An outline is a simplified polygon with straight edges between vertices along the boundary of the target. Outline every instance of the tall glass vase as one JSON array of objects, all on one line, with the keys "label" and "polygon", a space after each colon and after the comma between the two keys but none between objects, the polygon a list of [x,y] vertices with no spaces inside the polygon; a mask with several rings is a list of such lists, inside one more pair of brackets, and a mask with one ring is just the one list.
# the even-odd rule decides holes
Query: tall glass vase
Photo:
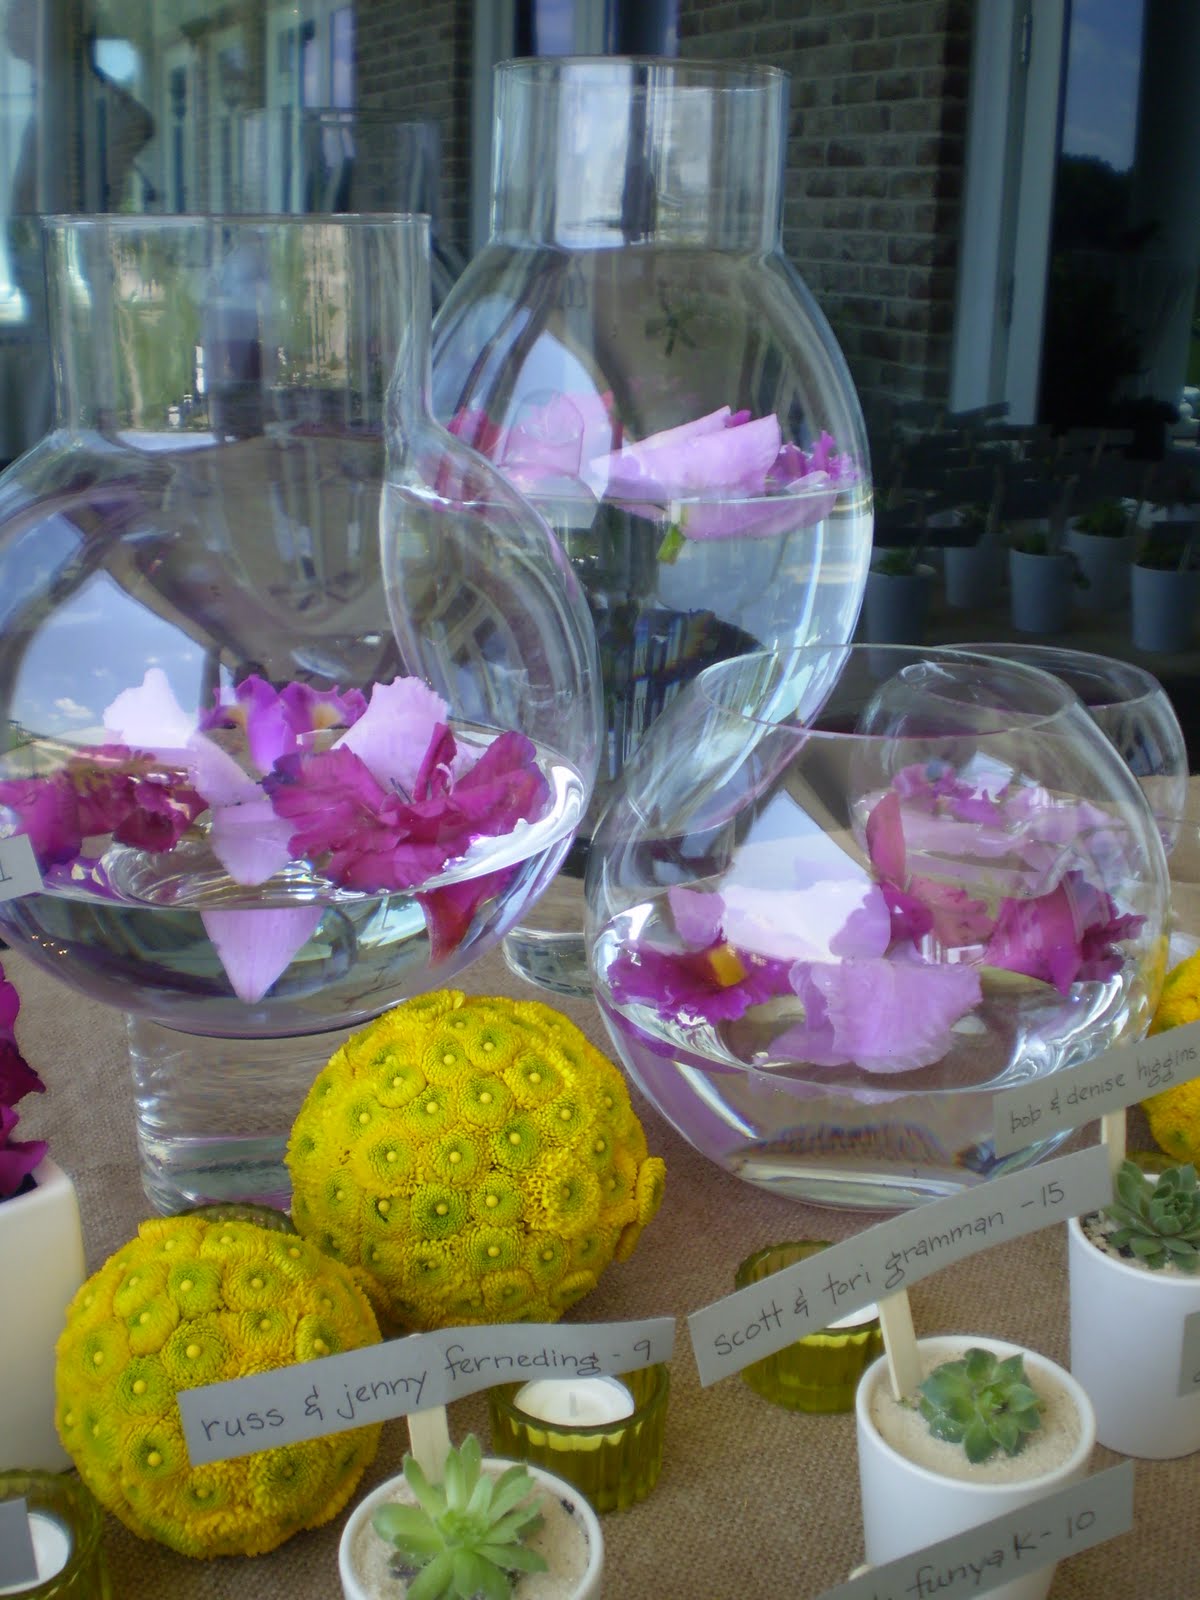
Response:
[{"label": "tall glass vase", "polygon": [[592,824],[627,758],[674,695],[705,665],[759,646],[845,641],[854,633],[873,536],[870,473],[860,408],[848,372],[826,320],[782,254],[779,226],[788,80],[774,69],[624,58],[512,61],[497,69],[491,238],[442,305],[434,328],[434,400],[437,416],[496,463],[549,519],[583,585],[598,636],[603,674],[605,741],[595,799],[563,878],[504,945],[511,965],[527,978],[564,993],[586,990],[581,881]]},{"label": "tall glass vase", "polygon": [[[557,868],[590,792],[598,736],[591,623],[548,529],[496,473],[429,419],[428,231],[425,218],[209,219],[57,219],[47,232],[59,419],[54,432],[0,480],[0,849],[29,892],[0,903],[0,931],[18,950],[80,991],[127,1012],[145,1188],[161,1210],[215,1198],[286,1200],[282,1146],[301,1097],[347,1029],[456,973],[517,921]],[[491,608],[481,619],[458,547],[487,551]],[[431,588],[443,602],[436,615],[422,603]]]}]

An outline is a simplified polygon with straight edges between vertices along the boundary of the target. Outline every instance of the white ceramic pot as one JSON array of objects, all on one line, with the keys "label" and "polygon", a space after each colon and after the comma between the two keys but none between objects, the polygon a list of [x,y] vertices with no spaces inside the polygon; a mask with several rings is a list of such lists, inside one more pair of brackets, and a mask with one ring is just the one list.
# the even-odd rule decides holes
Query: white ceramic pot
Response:
[{"label": "white ceramic pot", "polygon": [[1175,1458],[1200,1450],[1200,1387],[1186,1397],[1178,1394],[1185,1318],[1200,1311],[1200,1278],[1152,1271],[1113,1257],[1089,1242],[1077,1218],[1069,1222],[1071,1369],[1094,1403],[1099,1442],[1126,1455],[1157,1459]]},{"label": "white ceramic pot", "polygon": [[1004,572],[1003,551],[995,545],[978,545],[955,547],[947,546],[944,552],[945,591],[947,604],[956,608],[983,610],[995,608],[1000,595]]},{"label": "white ceramic pot", "polygon": [[[1085,1476],[1095,1437],[1095,1419],[1087,1394],[1071,1374],[1039,1354],[1024,1349],[1026,1373],[1036,1389],[1041,1383],[1064,1389],[1080,1420],[1079,1442],[1061,1466],[1033,1477],[1016,1477],[995,1483],[948,1476],[909,1460],[881,1436],[871,1416],[871,1399],[876,1385],[887,1382],[886,1358],[880,1358],[865,1374],[855,1398],[866,1561],[873,1566],[884,1564],[1021,1507]],[[920,1341],[921,1347],[936,1346],[938,1359],[958,1359],[968,1348],[981,1346],[1004,1358],[1019,1352],[1023,1347],[985,1337],[958,1335]],[[1045,1600],[1054,1575],[1051,1563],[990,1591],[993,1600]]]},{"label": "white ceramic pot", "polygon": [[868,574],[865,595],[866,636],[872,643],[922,643],[935,574],[931,566],[919,563],[912,573],[890,574],[872,571]]},{"label": "white ceramic pot", "polygon": [[1072,560],[1068,554],[1032,554],[1012,548],[1008,553],[1012,624],[1018,631],[1039,634],[1060,633],[1066,629],[1070,613],[1073,578]]},{"label": "white ceramic pot", "polygon": [[1130,592],[1130,568],[1134,554],[1135,540],[1133,533],[1119,537],[1110,537],[1088,533],[1072,525],[1066,535],[1066,545],[1075,555],[1086,584],[1077,586],[1074,591],[1074,604],[1078,610],[1109,613],[1121,610],[1128,604]]},{"label": "white ceramic pot", "polygon": [[55,1344],[62,1330],[67,1305],[84,1280],[85,1260],[79,1208],[72,1180],[48,1157],[34,1171],[34,1189],[0,1203],[0,1282],[5,1288],[0,1330],[0,1469],[19,1467],[60,1471],[72,1465],[57,1438],[55,1427]]},{"label": "white ceramic pot", "polygon": [[[575,1520],[584,1537],[588,1552],[586,1569],[577,1583],[553,1591],[554,1600],[599,1600],[603,1571],[603,1537],[597,1516],[585,1498],[574,1486],[530,1463],[521,1463],[547,1494],[557,1499]],[[397,1498],[406,1486],[401,1474],[382,1483],[358,1504],[345,1524],[339,1546],[339,1570],[344,1600],[378,1600],[377,1589],[364,1585],[351,1555],[359,1532],[382,1504]],[[485,1456],[483,1463],[484,1469],[498,1475],[514,1463]],[[544,1583],[551,1574],[542,1574],[539,1579]]]},{"label": "white ceramic pot", "polygon": [[1176,652],[1192,649],[1200,587],[1200,572],[1153,568],[1134,565],[1131,570],[1132,592],[1132,640],[1137,648],[1148,651]]}]

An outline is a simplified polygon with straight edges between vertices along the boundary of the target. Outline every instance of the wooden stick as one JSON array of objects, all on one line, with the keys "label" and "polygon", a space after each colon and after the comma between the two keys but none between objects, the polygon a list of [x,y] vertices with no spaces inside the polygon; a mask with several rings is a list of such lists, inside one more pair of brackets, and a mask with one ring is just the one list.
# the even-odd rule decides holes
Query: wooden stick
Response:
[{"label": "wooden stick", "polygon": [[1122,1108],[1103,1115],[1101,1119],[1101,1141],[1108,1149],[1110,1170],[1114,1180],[1118,1170],[1126,1156],[1127,1122],[1126,1110]]},{"label": "wooden stick", "polygon": [[915,1391],[922,1378],[920,1359],[907,1291],[901,1290],[878,1301],[878,1310],[893,1397],[898,1401]]},{"label": "wooden stick", "polygon": [[432,1484],[442,1482],[447,1455],[451,1445],[448,1424],[448,1414],[445,1406],[437,1406],[407,1415],[411,1453]]}]

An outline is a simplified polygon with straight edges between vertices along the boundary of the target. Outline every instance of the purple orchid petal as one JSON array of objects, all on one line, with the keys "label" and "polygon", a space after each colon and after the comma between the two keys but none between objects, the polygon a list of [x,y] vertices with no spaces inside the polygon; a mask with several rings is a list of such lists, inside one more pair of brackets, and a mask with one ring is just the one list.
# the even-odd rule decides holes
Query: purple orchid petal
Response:
[{"label": "purple orchid petal", "polygon": [[702,948],[712,945],[720,935],[725,906],[725,902],[720,894],[686,889],[676,885],[668,890],[668,901],[678,935],[687,945]]},{"label": "purple orchid petal", "polygon": [[0,782],[0,804],[14,815],[18,824],[17,831],[29,837],[40,869],[44,871],[53,866],[69,862],[78,854],[82,841],[76,794],[64,770],[48,778],[19,779]]},{"label": "purple orchid petal", "polygon": [[129,747],[152,751],[162,758],[182,761],[197,720],[183,711],[178,702],[165,673],[159,667],[151,667],[146,672],[141,686],[121,692],[103,712],[103,724],[120,742]]},{"label": "purple orchid petal", "polygon": [[286,685],[280,692],[279,697],[295,730],[301,734],[327,729],[352,727],[367,711],[367,699],[357,688],[343,692],[336,689],[316,690],[305,684],[292,682]]},{"label": "purple orchid petal", "polygon": [[1145,921],[1140,915],[1120,915],[1111,897],[1088,882],[1079,872],[1068,872],[1056,887],[1044,895],[1022,899],[1006,898],[1001,904],[994,931],[982,958],[985,964],[1017,972],[1052,984],[1065,995],[1073,982],[1107,978],[1120,968],[1121,955],[1113,946],[1121,939],[1135,936]]},{"label": "purple orchid petal", "polygon": [[868,816],[865,827],[866,840],[871,863],[881,877],[896,885],[902,885],[907,877],[905,833],[902,820],[900,797],[895,791],[889,791],[875,805]]},{"label": "purple orchid petal", "polygon": [[459,949],[478,911],[483,905],[499,896],[515,876],[517,868],[513,866],[457,883],[444,885],[416,897],[425,915],[430,942],[430,961],[435,965],[445,961]]},{"label": "purple orchid petal", "polygon": [[11,1108],[28,1093],[45,1093],[45,1085],[20,1052],[14,1039],[0,1039],[0,1105]]},{"label": "purple orchid petal", "polygon": [[48,1151],[48,1143],[43,1140],[21,1141],[4,1141],[0,1138],[0,1200],[9,1199],[19,1191],[26,1180],[42,1162]]},{"label": "purple orchid petal", "polygon": [[610,965],[607,974],[613,998],[619,1003],[633,1002],[653,1005],[659,1014],[692,1024],[736,1020],[750,1007],[788,992],[788,963],[759,957],[739,950],[732,951],[745,971],[743,979],[723,984],[710,957],[717,951],[731,948],[718,941],[703,951],[672,952],[646,944],[633,944],[623,949]]},{"label": "purple orchid petal", "polygon": [[456,741],[448,726],[443,723],[435,728],[417,774],[413,787],[414,797],[421,800],[445,797],[450,792],[457,749]]},{"label": "purple orchid petal", "polygon": [[299,748],[299,738],[280,696],[270,683],[256,675],[250,675],[236,686],[236,700],[244,715],[246,736],[250,759],[257,772],[264,774],[272,770],[277,760]]},{"label": "purple orchid petal", "polygon": [[893,941],[918,941],[931,931],[933,924],[933,913],[918,898],[885,882],[880,887],[890,913],[890,936]]},{"label": "purple orchid petal", "polygon": [[253,785],[253,795],[241,803],[212,808],[209,846],[234,882],[248,887],[260,885],[282,870],[291,858],[292,824],[277,814],[270,798]]},{"label": "purple orchid petal", "polygon": [[611,394],[601,395],[594,393],[558,394],[543,405],[524,406],[491,454],[508,479],[523,488],[540,487],[552,480],[576,482],[583,477],[585,464],[613,447]]},{"label": "purple orchid petal", "polygon": [[855,1065],[867,1072],[896,1073],[932,1065],[942,1058],[951,1044],[951,1027],[978,1004],[982,995],[978,973],[969,966],[875,959],[825,963],[798,963],[789,974],[792,987],[806,1008],[805,1024],[785,1031],[775,1042],[772,1053],[822,1066]]},{"label": "purple orchid petal", "polygon": [[749,498],[686,501],[681,505],[678,526],[686,538],[696,541],[720,540],[737,537],[764,539],[811,527],[828,516],[836,503],[839,491],[821,474],[813,474],[776,493]]},{"label": "purple orchid petal", "polygon": [[888,901],[882,889],[872,886],[867,891],[862,903],[852,911],[841,928],[828,942],[829,953],[840,959],[882,957],[894,935],[893,919]]},{"label": "purple orchid petal", "polygon": [[202,920],[236,996],[246,1004],[255,1004],[264,997],[315,931],[324,913],[321,905],[261,910],[209,910],[202,912]]},{"label": "purple orchid petal", "polygon": [[[724,427],[727,407],[722,412],[645,439],[592,462],[591,477],[611,498],[654,502],[694,496],[715,498],[735,492],[739,496],[764,493],[768,472],[780,450],[781,438],[778,420],[773,414],[735,427]],[[716,432],[710,426],[715,416],[721,419]]]},{"label": "purple orchid petal", "polygon": [[930,916],[933,935],[946,948],[972,945],[986,942],[994,932],[995,920],[986,901],[972,898],[961,885],[934,879],[914,876],[910,879],[908,898],[922,906]]},{"label": "purple orchid petal", "polygon": [[374,684],[366,712],[335,742],[334,748],[354,752],[381,786],[398,788],[411,797],[435,728],[447,721],[448,707],[441,697],[417,678],[397,678],[389,684]]}]

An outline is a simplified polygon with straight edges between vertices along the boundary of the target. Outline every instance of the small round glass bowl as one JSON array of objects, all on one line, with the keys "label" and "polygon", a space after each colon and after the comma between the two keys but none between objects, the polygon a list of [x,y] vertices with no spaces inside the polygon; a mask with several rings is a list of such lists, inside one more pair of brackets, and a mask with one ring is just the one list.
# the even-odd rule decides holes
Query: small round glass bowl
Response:
[{"label": "small round glass bowl", "polygon": [[[0,1594],[13,1596],[20,1600],[112,1600],[102,1539],[103,1521],[102,1511],[81,1480],[75,1474],[15,1469],[0,1472],[0,1501],[24,1500],[32,1524],[38,1518],[46,1535],[46,1553],[41,1556],[40,1565],[44,1565],[51,1548],[59,1546],[63,1535],[69,1543],[64,1564],[26,1588],[0,1587]],[[31,1529],[38,1552],[37,1524]]]},{"label": "small round glass bowl", "polygon": [[[863,1373],[884,1350],[880,1321],[873,1307],[866,1307],[826,1329],[803,1338],[741,1370],[743,1379],[755,1392],[773,1403],[789,1409],[815,1413],[852,1412],[857,1385]],[[735,1273],[735,1288],[740,1290],[829,1247],[827,1241],[787,1241],[762,1248],[741,1262]]]},{"label": "small round glass bowl", "polygon": [[620,1375],[620,1381],[630,1393],[634,1408],[629,1416],[591,1426],[550,1422],[522,1411],[514,1402],[524,1382],[512,1382],[492,1388],[488,1395],[492,1448],[496,1455],[532,1463],[567,1480],[582,1492],[598,1513],[628,1509],[648,1495],[658,1481],[662,1463],[670,1374],[666,1364],[655,1364]]}]

